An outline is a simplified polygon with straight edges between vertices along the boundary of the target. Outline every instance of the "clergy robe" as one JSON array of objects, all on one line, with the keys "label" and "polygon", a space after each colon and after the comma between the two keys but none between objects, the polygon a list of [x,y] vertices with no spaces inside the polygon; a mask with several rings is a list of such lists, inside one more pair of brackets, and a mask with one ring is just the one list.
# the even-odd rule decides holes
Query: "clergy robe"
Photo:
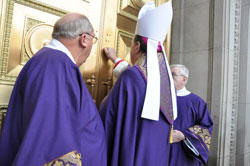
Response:
[{"label": "clergy robe", "polygon": [[56,165],[56,164],[63,165],[69,164],[76,165],[99,166],[106,165],[106,146],[105,135],[103,125],[97,109],[84,83],[80,72],[78,68],[69,58],[66,54],[60,51],[44,47],[35,55],[29,60],[20,73],[18,77],[12,93],[5,122],[0,139],[0,166],[16,165],[21,166]]},{"label": "clergy robe", "polygon": [[179,130],[183,133],[187,140],[176,143],[171,144],[171,157],[170,166],[197,166],[202,165],[207,163],[209,151],[211,140],[211,136],[212,132],[213,122],[208,111],[206,103],[198,96],[192,93],[185,96],[177,96],[178,116],[174,123],[174,129]]},{"label": "clergy robe", "polygon": [[107,98],[102,103],[100,107],[100,112],[104,125],[106,134],[108,150],[108,166],[169,166],[170,149],[170,145],[169,141],[171,126],[169,119],[172,115],[166,115],[172,111],[172,104],[169,79],[164,60],[162,55],[159,54],[161,81],[161,92],[168,92],[168,96],[166,93],[162,93],[161,104],[161,110],[159,118],[159,121],[155,121],[141,118],[142,109],[143,107],[146,89],[146,65],[145,60],[138,64],[125,70],[118,79]]}]

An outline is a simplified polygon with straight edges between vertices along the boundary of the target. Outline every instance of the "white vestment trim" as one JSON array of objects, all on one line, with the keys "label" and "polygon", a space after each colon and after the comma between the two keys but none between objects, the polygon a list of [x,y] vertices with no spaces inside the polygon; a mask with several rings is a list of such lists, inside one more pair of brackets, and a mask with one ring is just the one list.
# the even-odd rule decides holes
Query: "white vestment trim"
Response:
[{"label": "white vestment trim", "polygon": [[[126,61],[123,61],[119,63],[113,70],[113,74],[117,79],[119,77],[121,73],[127,69],[129,65]],[[115,62],[116,64],[119,60]],[[121,60],[120,57],[119,59]]]},{"label": "white vestment trim", "polygon": [[58,40],[53,38],[48,45],[44,46],[52,49],[55,49],[63,52],[71,59],[74,64],[76,64],[76,63],[72,55],[68,49],[59,41]]},{"label": "white vestment trim", "polygon": [[186,96],[190,94],[192,92],[188,91],[185,87],[180,90],[177,90],[177,96]]},{"label": "white vestment trim", "polygon": [[158,42],[154,40],[148,39],[147,44],[147,82],[146,93],[143,107],[141,117],[147,119],[158,121],[159,120],[160,106],[160,73],[159,68],[158,57],[157,52]]}]

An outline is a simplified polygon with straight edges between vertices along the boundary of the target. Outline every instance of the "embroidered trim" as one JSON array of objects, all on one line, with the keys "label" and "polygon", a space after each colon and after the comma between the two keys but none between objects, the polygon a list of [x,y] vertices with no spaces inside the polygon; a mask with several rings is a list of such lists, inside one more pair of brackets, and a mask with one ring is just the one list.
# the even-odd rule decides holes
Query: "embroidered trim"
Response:
[{"label": "embroidered trim", "polygon": [[144,76],[147,77],[146,64],[146,56],[141,56],[136,62],[136,64],[140,67],[143,72]]},{"label": "embroidered trim", "polygon": [[66,154],[50,162],[43,165],[44,166],[80,166],[82,165],[81,158],[81,153],[80,153],[76,151],[72,151],[72,152]]},{"label": "embroidered trim", "polygon": [[208,129],[200,127],[199,125],[196,125],[188,129],[190,130],[190,131],[199,136],[200,136],[200,137],[204,143],[207,147],[208,151],[210,149],[211,141],[211,135]]},{"label": "embroidered trim", "polygon": [[[164,54],[158,53],[158,58],[160,71],[161,77],[161,88],[160,109],[163,114],[170,124],[173,124],[173,113],[172,102],[171,93],[170,84],[168,76],[168,72],[166,68],[165,61],[163,55]],[[141,72],[144,76],[146,82],[147,79],[147,69],[146,56],[142,56],[137,60],[136,65],[141,71]],[[169,92],[170,94],[167,93]]]}]

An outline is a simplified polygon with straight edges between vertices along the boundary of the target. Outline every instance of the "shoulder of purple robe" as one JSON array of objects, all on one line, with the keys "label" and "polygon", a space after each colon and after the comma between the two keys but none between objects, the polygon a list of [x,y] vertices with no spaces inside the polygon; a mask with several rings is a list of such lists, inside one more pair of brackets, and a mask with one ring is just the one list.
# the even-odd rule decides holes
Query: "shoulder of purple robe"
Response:
[{"label": "shoulder of purple robe", "polygon": [[211,142],[211,138],[213,126],[213,122],[208,110],[207,105],[203,100],[203,99],[196,95],[192,93],[188,96],[190,101],[191,99],[192,106],[195,110],[196,108],[197,116],[196,114],[197,118],[196,121],[194,125],[187,129],[182,131],[185,136],[199,153],[199,156],[196,156],[192,150],[190,148],[190,153],[194,154],[193,156],[198,158],[200,160],[205,164],[207,163],[208,156]]},{"label": "shoulder of purple robe", "polygon": [[[146,84],[145,80],[139,70],[135,67],[130,67],[122,73],[111,90],[109,94],[102,103],[100,107],[102,120],[105,121],[105,118],[107,113],[112,111],[115,113],[119,112],[118,111],[118,106],[121,110],[121,108],[125,103],[130,102],[135,102],[139,100],[142,101],[142,102],[138,103],[138,105],[141,105],[145,96],[145,90]],[[133,96],[137,97],[132,99],[135,99],[133,100],[129,100],[131,96]],[[120,99],[118,98],[125,99],[118,102],[120,102],[121,103],[116,102]],[[113,109],[104,109],[104,107],[108,107]],[[131,92],[139,92],[135,94]],[[139,95],[137,96],[134,95]]]},{"label": "shoulder of purple robe", "polygon": [[109,94],[104,100],[101,104],[100,109],[100,111],[101,117],[104,123],[105,128],[110,127],[114,127],[108,123],[109,121],[109,120],[105,118],[112,117],[111,121],[116,121],[117,116],[119,116],[118,114],[122,113],[125,109],[135,109],[134,106],[137,109],[141,109],[145,96],[145,87],[146,85],[145,80],[139,70],[135,67],[130,67],[122,73],[111,90]]},{"label": "shoulder of purple robe", "polygon": [[0,141],[0,165],[8,164],[19,165],[43,165],[73,151],[81,152],[82,162],[88,165],[105,165],[106,159],[106,152],[105,135],[103,126],[97,109],[84,83],[78,68],[63,52],[47,48],[43,48],[25,65],[18,78],[14,87],[10,101],[6,119]]},{"label": "shoulder of purple robe", "polygon": [[163,114],[160,114],[159,121],[154,121],[142,118],[141,119],[141,114],[145,96],[146,86],[146,81],[138,68],[134,66],[124,71],[115,84],[106,99],[101,105],[100,110],[101,116],[105,127],[108,149],[108,165],[120,166],[139,165],[149,166],[156,165],[169,165],[170,151],[169,135],[171,127]]},{"label": "shoulder of purple robe", "polygon": [[134,152],[135,148],[135,143],[137,131],[137,127],[138,123],[136,119],[140,120],[141,119],[140,115],[142,107],[145,95],[145,81],[139,71],[135,67],[131,67],[123,72],[116,82],[110,93],[100,107],[100,111],[101,117],[103,121],[106,134],[108,150],[108,165],[120,165],[122,162],[122,165],[134,165],[135,156]]}]

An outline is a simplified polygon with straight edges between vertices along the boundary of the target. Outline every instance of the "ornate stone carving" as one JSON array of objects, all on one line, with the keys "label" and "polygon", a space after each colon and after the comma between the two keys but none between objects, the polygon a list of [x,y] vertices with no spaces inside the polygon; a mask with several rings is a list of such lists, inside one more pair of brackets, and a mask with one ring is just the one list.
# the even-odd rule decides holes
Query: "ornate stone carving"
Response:
[{"label": "ornate stone carving", "polygon": [[236,0],[235,3],[235,9],[234,14],[235,20],[234,18],[235,23],[234,28],[234,48],[233,67],[233,75],[232,94],[232,105],[231,120],[230,146],[230,160],[229,162],[230,166],[235,166],[236,162],[236,150],[237,130],[237,126],[238,106],[239,86],[239,68],[240,42],[240,20],[241,14],[240,16],[241,6],[240,8],[241,0]]},{"label": "ornate stone carving", "polygon": [[10,77],[6,76],[7,70],[8,57],[9,51],[9,42],[11,26],[13,13],[14,3],[14,1],[10,0],[7,5],[6,10],[5,24],[4,29],[3,39],[3,44],[1,52],[2,55],[0,73],[0,80],[11,81],[15,81],[16,78],[14,77]]}]

